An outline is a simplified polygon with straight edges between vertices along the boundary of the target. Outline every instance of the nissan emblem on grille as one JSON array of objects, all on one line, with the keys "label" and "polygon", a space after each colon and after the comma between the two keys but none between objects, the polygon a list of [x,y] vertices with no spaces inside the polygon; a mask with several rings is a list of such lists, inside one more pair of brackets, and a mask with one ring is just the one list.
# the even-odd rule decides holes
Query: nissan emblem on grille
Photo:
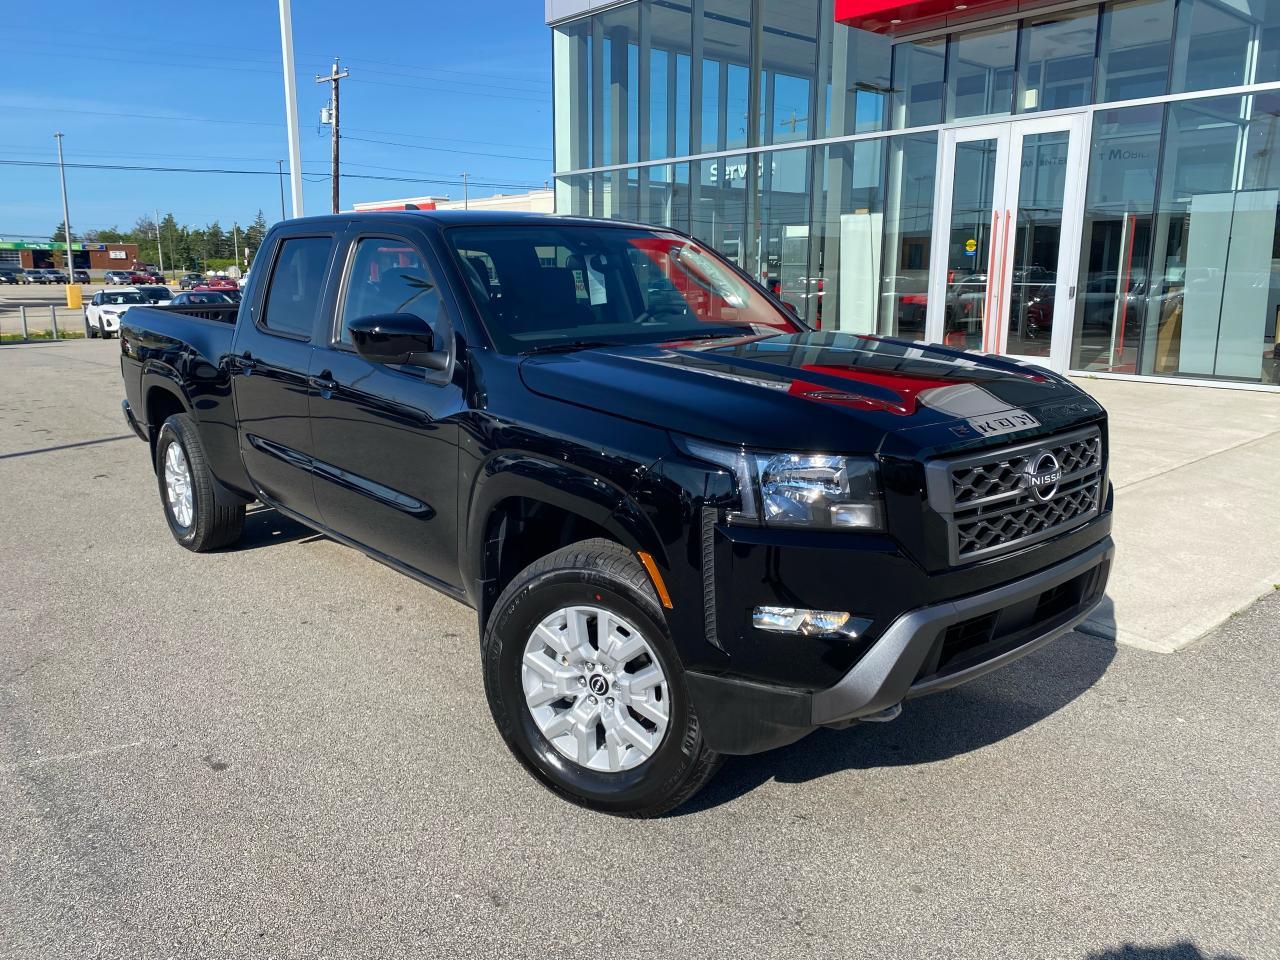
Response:
[{"label": "nissan emblem on grille", "polygon": [[957,564],[1010,550],[1068,531],[1097,515],[1103,498],[1102,437],[1097,427],[1087,427],[1069,433],[962,457],[934,461],[927,467],[930,504],[946,521],[950,563]]},{"label": "nissan emblem on grille", "polygon": [[1023,485],[1038,501],[1047,502],[1056,494],[1063,472],[1059,462],[1052,452],[1046,450],[1028,460],[1022,474]]}]

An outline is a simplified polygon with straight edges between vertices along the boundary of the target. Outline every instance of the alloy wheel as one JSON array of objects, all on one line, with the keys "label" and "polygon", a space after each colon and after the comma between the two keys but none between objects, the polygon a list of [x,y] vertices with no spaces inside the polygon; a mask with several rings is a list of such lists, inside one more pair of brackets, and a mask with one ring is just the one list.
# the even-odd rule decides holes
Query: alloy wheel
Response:
[{"label": "alloy wheel", "polygon": [[180,443],[175,442],[169,444],[165,452],[164,473],[166,496],[170,510],[176,523],[184,529],[191,527],[194,517],[193,491],[191,473],[186,455]]},{"label": "alloy wheel", "polygon": [[584,605],[560,608],[542,620],[530,634],[522,659],[522,685],[528,709],[540,732],[560,755],[590,770],[613,773],[634,769],[651,757],[661,744],[669,723],[671,705],[669,684],[657,655],[635,624],[600,606]]}]

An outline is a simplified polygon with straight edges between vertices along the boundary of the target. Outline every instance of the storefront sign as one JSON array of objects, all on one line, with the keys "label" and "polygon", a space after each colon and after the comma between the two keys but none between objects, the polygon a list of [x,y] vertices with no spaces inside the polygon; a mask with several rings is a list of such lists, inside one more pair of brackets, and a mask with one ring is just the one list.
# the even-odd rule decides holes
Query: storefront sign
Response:
[{"label": "storefront sign", "polygon": [[[53,243],[49,242],[18,242],[0,241],[0,249],[7,250],[65,250],[68,246],[62,242]],[[72,242],[71,247],[73,251],[97,250],[101,251],[107,249],[107,244],[89,244]]]},{"label": "storefront sign", "polygon": [[1019,9],[1018,0],[988,0],[982,3],[967,3],[955,0],[835,0],[834,17],[836,22],[876,33],[890,33],[919,28],[922,23],[929,21],[938,22],[962,17],[967,21],[979,16]]}]

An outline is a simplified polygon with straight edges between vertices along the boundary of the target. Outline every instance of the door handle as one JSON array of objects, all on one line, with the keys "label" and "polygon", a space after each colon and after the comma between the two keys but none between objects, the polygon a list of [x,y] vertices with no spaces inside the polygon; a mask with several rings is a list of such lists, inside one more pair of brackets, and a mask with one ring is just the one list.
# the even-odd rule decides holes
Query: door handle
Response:
[{"label": "door handle", "polygon": [[331,371],[327,370],[321,372],[318,376],[309,376],[308,381],[310,386],[320,392],[323,398],[327,399],[331,397],[334,390],[338,387],[338,383],[333,379]]},{"label": "door handle", "polygon": [[241,373],[246,376],[252,375],[257,365],[250,353],[245,353],[238,358],[238,366]]}]

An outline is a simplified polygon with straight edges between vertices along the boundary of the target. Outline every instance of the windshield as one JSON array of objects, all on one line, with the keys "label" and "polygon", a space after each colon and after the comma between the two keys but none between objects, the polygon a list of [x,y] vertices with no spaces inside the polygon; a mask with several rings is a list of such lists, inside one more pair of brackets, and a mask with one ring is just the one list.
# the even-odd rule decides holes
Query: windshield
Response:
[{"label": "windshield", "polygon": [[690,338],[791,333],[802,329],[798,322],[783,312],[707,247],[674,234],[630,228],[549,224],[525,226],[458,227],[446,231],[484,321],[500,351],[518,353],[577,343],[653,343]]},{"label": "windshield", "polygon": [[122,292],[104,292],[102,295],[102,303],[110,305],[142,305],[148,302],[141,293],[134,291],[124,291]]}]

